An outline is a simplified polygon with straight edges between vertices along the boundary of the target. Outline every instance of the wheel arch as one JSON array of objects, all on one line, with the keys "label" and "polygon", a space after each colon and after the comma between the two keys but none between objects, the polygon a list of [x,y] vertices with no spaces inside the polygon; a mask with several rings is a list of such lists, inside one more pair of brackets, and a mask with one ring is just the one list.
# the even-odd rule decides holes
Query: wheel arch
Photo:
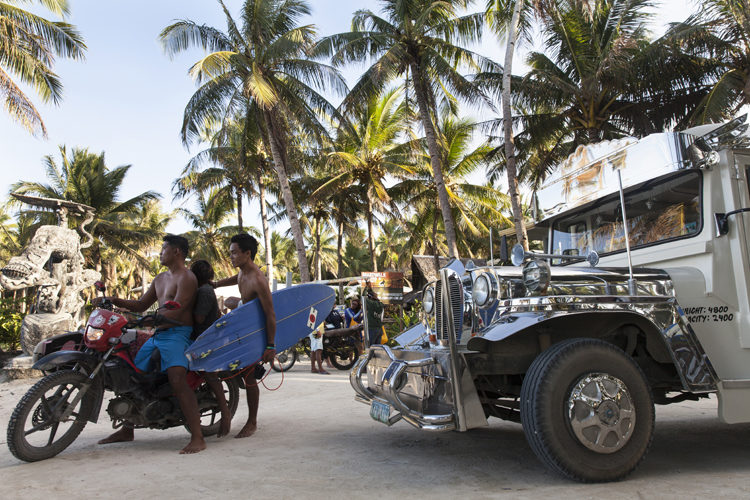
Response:
[{"label": "wheel arch", "polygon": [[478,337],[471,339],[468,348],[491,355],[501,355],[510,354],[516,359],[515,370],[522,369],[521,374],[525,372],[537,356],[554,344],[573,338],[590,338],[603,340],[618,347],[631,357],[637,354],[648,356],[652,362],[662,365],[670,365],[676,369],[668,347],[659,327],[642,315],[631,311],[587,312],[565,314],[538,321],[503,338],[495,340]]}]

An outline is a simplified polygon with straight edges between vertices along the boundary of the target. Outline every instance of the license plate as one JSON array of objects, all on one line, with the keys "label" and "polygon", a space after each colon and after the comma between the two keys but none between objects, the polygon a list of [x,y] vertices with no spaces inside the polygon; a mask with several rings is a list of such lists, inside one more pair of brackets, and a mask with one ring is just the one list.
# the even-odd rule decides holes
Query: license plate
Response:
[{"label": "license plate", "polygon": [[389,425],[390,412],[391,408],[390,405],[382,403],[378,401],[373,400],[371,403],[370,416],[375,420],[385,424]]}]

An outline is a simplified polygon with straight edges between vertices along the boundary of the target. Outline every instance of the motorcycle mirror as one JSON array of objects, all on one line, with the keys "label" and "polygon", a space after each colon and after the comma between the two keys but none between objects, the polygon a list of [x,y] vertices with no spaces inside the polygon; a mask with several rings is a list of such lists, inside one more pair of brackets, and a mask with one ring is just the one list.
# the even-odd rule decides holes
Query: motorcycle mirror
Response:
[{"label": "motorcycle mirror", "polygon": [[106,289],[104,282],[100,281],[96,281],[94,284],[95,289],[100,292],[104,292]]},{"label": "motorcycle mirror", "polygon": [[174,310],[179,309],[182,307],[181,306],[178,302],[174,301],[166,301],[163,305],[164,308],[168,310]]}]

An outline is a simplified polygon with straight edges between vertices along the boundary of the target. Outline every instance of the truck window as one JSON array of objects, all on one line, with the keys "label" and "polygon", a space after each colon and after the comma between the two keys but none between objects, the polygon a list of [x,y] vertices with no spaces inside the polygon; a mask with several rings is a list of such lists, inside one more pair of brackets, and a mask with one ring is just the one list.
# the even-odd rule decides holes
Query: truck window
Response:
[{"label": "truck window", "polygon": [[[666,179],[648,183],[644,186],[625,195],[631,248],[655,244],[675,239],[693,236],[701,231],[701,177],[699,171],[681,173]],[[567,255],[586,255],[592,248],[602,255],[626,249],[619,198],[619,194],[608,197],[595,205],[569,216],[561,218],[554,222],[552,253]]]}]

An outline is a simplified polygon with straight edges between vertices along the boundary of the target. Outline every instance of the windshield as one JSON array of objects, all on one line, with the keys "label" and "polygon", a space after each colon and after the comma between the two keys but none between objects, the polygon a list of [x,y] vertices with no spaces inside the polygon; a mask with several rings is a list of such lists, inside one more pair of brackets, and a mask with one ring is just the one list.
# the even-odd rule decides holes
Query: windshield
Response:
[{"label": "windshield", "polygon": [[[649,184],[625,195],[629,236],[631,248],[683,237],[689,237],[701,231],[700,202],[700,173],[693,171]],[[591,249],[603,254],[625,249],[625,243],[619,194],[607,198],[602,202],[570,216],[558,219],[553,226],[552,253],[567,255],[587,255]]]}]

